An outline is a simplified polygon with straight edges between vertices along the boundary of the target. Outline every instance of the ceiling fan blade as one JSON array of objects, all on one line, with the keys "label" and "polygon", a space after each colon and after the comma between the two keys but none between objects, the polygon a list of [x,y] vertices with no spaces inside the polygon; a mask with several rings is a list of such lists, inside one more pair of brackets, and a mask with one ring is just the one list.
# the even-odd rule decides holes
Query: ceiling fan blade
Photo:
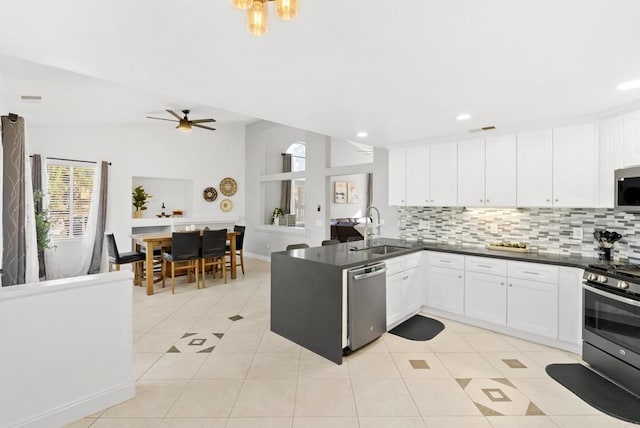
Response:
[{"label": "ceiling fan blade", "polygon": [[178,114],[171,110],[166,110],[166,111],[179,120],[183,119],[182,118],[182,117],[178,115]]},{"label": "ceiling fan blade", "polygon": [[216,122],[216,120],[212,118],[208,119],[204,119],[190,120],[190,122],[194,124],[197,123],[203,123],[212,122]]},{"label": "ceiling fan blade", "polygon": [[163,118],[153,117],[147,116],[147,118],[151,119],[162,120],[167,121],[176,122],[175,120]]},{"label": "ceiling fan blade", "polygon": [[192,123],[192,126],[195,127],[211,130],[213,131],[217,129],[213,128],[202,125]]}]

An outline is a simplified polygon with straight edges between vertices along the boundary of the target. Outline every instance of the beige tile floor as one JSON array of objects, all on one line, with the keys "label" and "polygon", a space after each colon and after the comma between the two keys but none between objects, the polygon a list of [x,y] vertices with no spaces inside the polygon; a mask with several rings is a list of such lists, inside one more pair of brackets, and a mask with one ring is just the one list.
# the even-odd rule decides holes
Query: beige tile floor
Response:
[{"label": "beige tile floor", "polygon": [[[270,264],[246,259],[246,274],[225,284],[208,278],[208,288],[198,290],[183,279],[178,281],[175,296],[167,289],[157,288],[155,296],[146,296],[143,288],[134,288],[134,337],[136,397],[69,425],[73,427],[131,427],[322,428],[406,428],[474,428],[533,427],[594,428],[633,426],[603,414],[584,403],[546,375],[544,368],[549,362],[579,362],[579,356],[442,318],[447,329],[429,342],[414,342],[388,334],[348,357],[342,365],[336,365],[269,331]],[[512,368],[504,362],[516,360],[524,367]],[[201,353],[192,352],[213,347],[213,351]],[[244,318],[234,321],[228,318],[236,315]],[[181,352],[166,352],[173,347]]]}]

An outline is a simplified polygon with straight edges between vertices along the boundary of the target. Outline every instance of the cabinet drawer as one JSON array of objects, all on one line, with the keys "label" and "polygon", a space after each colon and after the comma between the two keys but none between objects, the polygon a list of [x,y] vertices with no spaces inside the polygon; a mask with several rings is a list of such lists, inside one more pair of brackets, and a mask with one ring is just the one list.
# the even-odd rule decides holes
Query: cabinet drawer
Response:
[{"label": "cabinet drawer", "polygon": [[430,266],[435,266],[455,269],[464,270],[464,255],[439,252],[432,252],[428,254],[428,261]]},{"label": "cabinet drawer", "polygon": [[387,271],[387,276],[409,269],[418,267],[421,255],[421,253],[420,252],[392,258],[384,260],[386,265]]},{"label": "cabinet drawer", "polygon": [[508,261],[508,278],[517,278],[535,281],[558,284],[558,266],[533,263],[519,262]]},{"label": "cabinet drawer", "polygon": [[495,259],[491,258],[470,256],[465,256],[465,270],[471,272],[485,273],[500,276],[507,276],[507,264],[506,260]]}]

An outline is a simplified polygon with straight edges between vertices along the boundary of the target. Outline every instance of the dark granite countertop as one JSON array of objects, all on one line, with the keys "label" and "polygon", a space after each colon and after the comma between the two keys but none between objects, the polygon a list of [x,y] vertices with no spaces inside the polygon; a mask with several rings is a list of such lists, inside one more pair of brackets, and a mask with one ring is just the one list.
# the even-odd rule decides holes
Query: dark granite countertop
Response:
[{"label": "dark granite countertop", "polygon": [[[581,268],[585,268],[590,264],[600,262],[597,258],[584,257],[532,252],[528,253],[519,253],[494,250],[468,245],[455,245],[385,238],[378,238],[368,242],[367,247],[387,245],[404,248],[402,250],[388,254],[376,254],[369,250],[363,250],[365,241],[357,241],[327,246],[293,250],[281,252],[296,258],[307,260],[342,268],[348,268],[391,258],[424,250],[444,252],[475,256],[487,257],[518,261],[549,264]],[[356,251],[351,249],[356,247]]]}]

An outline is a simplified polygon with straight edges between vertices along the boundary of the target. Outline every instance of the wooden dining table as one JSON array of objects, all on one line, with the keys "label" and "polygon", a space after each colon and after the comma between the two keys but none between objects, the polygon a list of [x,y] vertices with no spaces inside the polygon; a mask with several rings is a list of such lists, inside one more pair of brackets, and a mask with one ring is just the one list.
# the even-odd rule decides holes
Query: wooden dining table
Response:
[{"label": "wooden dining table", "polygon": [[[136,251],[140,251],[143,246],[146,252],[146,257],[145,264],[147,271],[146,279],[147,295],[154,295],[154,281],[153,274],[148,271],[152,269],[153,263],[153,253],[155,248],[162,248],[171,247],[172,243],[172,232],[150,232],[148,233],[139,233],[129,235],[135,244]],[[233,231],[227,231],[227,239],[229,242],[231,257],[231,278],[236,280],[236,237],[241,233]]]}]

